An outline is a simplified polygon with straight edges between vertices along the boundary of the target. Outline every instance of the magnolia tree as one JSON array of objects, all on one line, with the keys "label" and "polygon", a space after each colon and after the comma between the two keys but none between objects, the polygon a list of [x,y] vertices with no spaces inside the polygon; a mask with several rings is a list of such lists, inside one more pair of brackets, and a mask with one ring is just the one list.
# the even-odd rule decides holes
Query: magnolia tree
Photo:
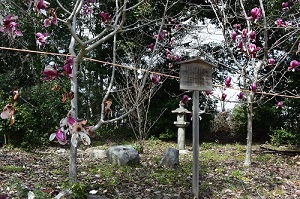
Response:
[{"label": "magnolia tree", "polygon": [[[139,29],[141,24],[148,21],[139,21],[139,14],[143,13],[145,8],[149,8],[148,1],[108,1],[104,3],[96,0],[59,1],[51,2],[40,0],[29,1],[28,9],[33,10],[38,18],[44,24],[44,29],[40,30],[36,30],[35,34],[37,47],[42,51],[47,45],[65,46],[65,44],[61,44],[50,41],[51,37],[51,29],[58,27],[65,27],[68,31],[70,38],[68,42],[68,54],[65,58],[64,65],[59,65],[53,61],[47,63],[43,72],[43,81],[52,81],[63,78],[67,78],[70,82],[70,91],[63,94],[63,101],[71,101],[70,110],[61,121],[58,130],[50,135],[50,141],[57,139],[58,142],[63,145],[71,142],[70,153],[69,176],[70,183],[74,183],[77,179],[76,161],[77,153],[77,148],[80,141],[87,146],[91,143],[90,135],[104,124],[118,120],[123,118],[137,108],[142,109],[141,105],[144,100],[150,100],[161,82],[160,76],[155,73],[146,73],[146,71],[158,69],[154,66],[158,65],[154,55],[163,41],[166,42],[165,37],[169,34],[167,43],[174,42],[171,32],[167,32],[163,26],[167,26],[166,21],[170,20],[170,24],[175,22],[167,16],[168,8],[177,4],[168,1],[162,2],[163,11],[161,16],[155,16],[156,20],[149,22],[153,24],[162,23],[156,29],[148,30],[153,32],[152,40],[145,48],[149,53],[147,60],[147,66],[143,68],[144,76],[136,79],[141,79],[140,83],[135,87],[136,91],[136,99],[126,106],[126,112],[114,118],[107,117],[107,114],[110,110],[111,101],[107,99],[114,88],[113,83],[115,76],[115,64],[117,61],[116,48],[118,34],[128,30]],[[112,72],[111,76],[104,81],[108,82],[106,87],[106,91],[101,103],[101,110],[99,120],[95,125],[87,126],[87,121],[79,118],[78,109],[78,95],[79,89],[83,90],[85,88],[78,85],[78,74],[84,73],[82,65],[85,57],[93,57],[93,51],[110,40],[113,40],[113,47]],[[18,17],[8,13],[6,16],[1,17],[0,31],[12,38],[22,36],[22,30],[18,23]],[[15,112],[12,104],[8,104],[4,109],[1,115],[2,119],[11,119],[11,125],[15,121],[14,116]],[[175,55],[171,48],[166,49],[166,57],[170,60],[169,65],[171,66],[173,62],[178,61],[179,57]],[[131,67],[135,74],[139,73],[138,69],[142,66],[138,64]],[[131,15],[136,17],[136,20],[127,22],[126,17]],[[53,90],[60,89],[59,83],[54,85]],[[146,87],[150,81],[151,88]],[[177,25],[173,24],[175,30]]]},{"label": "magnolia tree", "polygon": [[[54,61],[47,64],[43,72],[45,81],[50,80],[54,80],[58,78],[69,78],[71,85],[70,92],[64,93],[64,100],[71,100],[71,108],[66,117],[61,120],[59,129],[54,133],[50,135],[50,140],[57,139],[60,144],[66,144],[70,135],[71,148],[70,151],[69,180],[75,183],[77,174],[76,167],[77,146],[79,141],[86,145],[90,144],[91,141],[89,135],[94,131],[98,129],[102,124],[114,121],[123,117],[126,113],[118,118],[114,118],[110,120],[106,120],[105,115],[107,108],[104,103],[109,95],[114,77],[114,69],[110,80],[111,82],[108,87],[101,104],[102,109],[98,123],[95,125],[87,127],[86,125],[87,121],[78,118],[78,93],[79,87],[77,78],[81,68],[80,66],[85,56],[89,55],[97,47],[111,39],[121,32],[125,23],[125,14],[132,12],[145,2],[143,1],[136,1],[136,4],[126,1],[119,1],[103,3],[93,0],[81,0],[69,2],[61,1],[56,1],[57,7],[51,7],[51,3],[43,0],[30,1],[30,5],[36,13],[37,16],[42,20],[44,25],[48,30],[62,24],[66,27],[70,34],[70,38],[68,51],[68,55],[63,66],[58,66]],[[11,37],[22,36],[22,32],[19,28],[17,21],[17,16],[9,14],[1,18],[1,26],[0,31],[7,34]],[[36,37],[36,45],[42,50],[47,45],[51,45],[48,42],[52,35],[45,28],[45,31],[38,31],[35,33]],[[14,108],[10,103],[4,109],[1,115],[2,119],[10,118],[12,124],[14,121]],[[92,24],[86,24],[82,27],[78,24],[84,21],[81,19],[90,20]],[[135,104],[131,104],[131,108],[127,111],[129,112],[134,109]],[[94,34],[96,28],[101,32]],[[59,86],[53,88],[54,90],[59,88]]]},{"label": "magnolia tree", "polygon": [[[211,6],[215,13],[216,19],[222,30],[224,38],[224,48],[230,56],[225,59],[232,64],[226,66],[231,69],[231,75],[226,78],[224,82],[224,89],[231,88],[239,89],[238,99],[247,104],[247,141],[246,156],[244,165],[248,167],[251,163],[252,139],[252,131],[253,103],[262,104],[266,96],[261,92],[268,92],[274,95],[270,95],[276,97],[276,92],[283,87],[284,83],[288,81],[288,74],[298,71],[299,62],[293,58],[298,53],[299,37],[299,16],[298,18],[299,5],[299,1],[294,1],[279,3],[276,1],[264,2],[260,0],[253,2],[256,6],[249,7],[248,1],[236,1],[234,5],[229,1],[216,1],[210,0]],[[279,91],[283,94],[296,95],[296,93],[284,90]],[[277,106],[282,109],[283,103],[279,97]],[[226,93],[222,93],[221,100],[225,101],[227,97]]]}]

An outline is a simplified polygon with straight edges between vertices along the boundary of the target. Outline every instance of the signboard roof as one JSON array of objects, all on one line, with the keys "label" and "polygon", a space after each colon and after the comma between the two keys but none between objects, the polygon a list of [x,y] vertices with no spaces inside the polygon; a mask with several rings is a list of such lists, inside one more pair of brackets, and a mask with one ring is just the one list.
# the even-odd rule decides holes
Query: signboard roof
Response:
[{"label": "signboard roof", "polygon": [[182,64],[196,63],[201,64],[206,64],[212,67],[217,67],[217,66],[206,61],[202,59],[198,58],[193,58],[191,59],[182,61],[177,64],[183,65]]}]

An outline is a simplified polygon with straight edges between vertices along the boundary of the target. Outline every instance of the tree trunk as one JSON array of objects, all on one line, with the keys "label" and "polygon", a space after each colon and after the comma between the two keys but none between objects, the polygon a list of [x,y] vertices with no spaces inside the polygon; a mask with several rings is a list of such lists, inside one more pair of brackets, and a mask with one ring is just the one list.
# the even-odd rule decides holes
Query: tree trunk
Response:
[{"label": "tree trunk", "polygon": [[4,145],[7,145],[7,137],[5,132],[4,135]]},{"label": "tree trunk", "polygon": [[70,150],[70,154],[69,171],[69,181],[71,185],[75,184],[77,181],[77,147],[75,147],[71,144]]},{"label": "tree trunk", "polygon": [[247,138],[246,155],[244,165],[245,166],[250,166],[251,162],[252,148],[252,132],[253,114],[253,99],[254,93],[252,92],[251,91],[247,99],[248,102],[246,103],[248,104],[247,109]]},{"label": "tree trunk", "polygon": [[[80,58],[78,54],[77,56],[74,60],[72,72],[71,85],[71,91],[74,93],[74,97],[71,101],[71,116],[77,120],[78,118],[78,82],[77,77],[78,67],[80,62]],[[74,147],[71,142],[70,153],[69,172],[69,181],[71,184],[75,184],[77,181],[77,147]]]}]

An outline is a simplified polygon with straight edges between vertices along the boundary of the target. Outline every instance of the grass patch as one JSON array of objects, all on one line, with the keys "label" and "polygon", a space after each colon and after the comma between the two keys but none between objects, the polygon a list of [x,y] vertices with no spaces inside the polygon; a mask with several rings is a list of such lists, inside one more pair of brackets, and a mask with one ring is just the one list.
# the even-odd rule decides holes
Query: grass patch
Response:
[{"label": "grass patch", "polygon": [[11,165],[2,165],[4,166],[0,166],[0,171],[7,172],[21,173],[22,172],[25,170],[23,167]]}]

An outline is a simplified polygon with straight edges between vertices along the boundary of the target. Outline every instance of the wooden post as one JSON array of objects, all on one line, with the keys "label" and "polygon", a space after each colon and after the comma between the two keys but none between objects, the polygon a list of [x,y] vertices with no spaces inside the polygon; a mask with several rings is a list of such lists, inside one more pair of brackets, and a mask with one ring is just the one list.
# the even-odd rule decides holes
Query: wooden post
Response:
[{"label": "wooden post", "polygon": [[212,91],[212,69],[217,66],[205,61],[198,58],[194,58],[196,59],[192,59],[180,62],[180,89],[183,90],[193,91],[193,173],[192,186],[193,190],[194,198],[199,199],[199,111],[199,91]]},{"label": "wooden post", "polygon": [[193,185],[193,190],[194,198],[198,199],[199,197],[199,91],[193,91],[193,177],[192,183]]}]

